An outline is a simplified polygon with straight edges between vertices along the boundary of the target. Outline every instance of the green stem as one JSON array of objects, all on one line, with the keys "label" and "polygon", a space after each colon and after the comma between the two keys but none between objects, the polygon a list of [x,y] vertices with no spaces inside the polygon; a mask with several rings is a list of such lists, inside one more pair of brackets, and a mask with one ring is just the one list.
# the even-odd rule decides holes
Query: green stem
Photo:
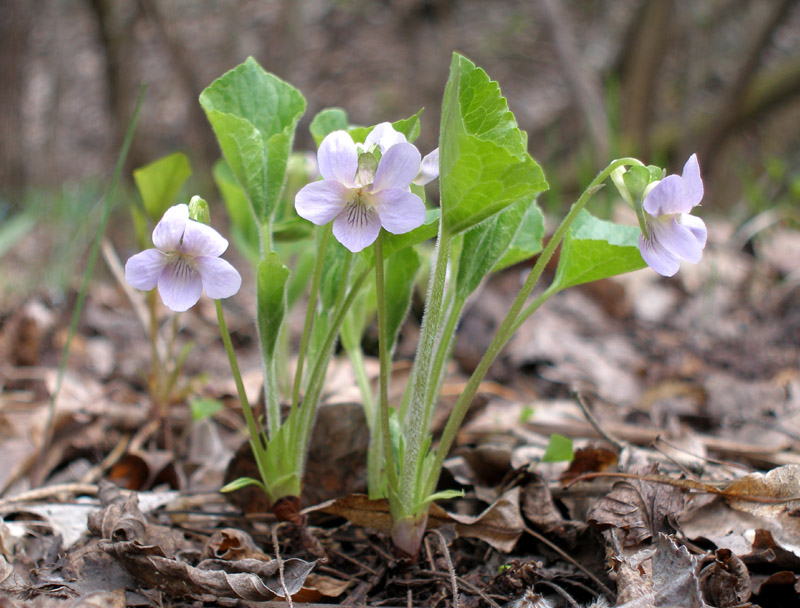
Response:
[{"label": "green stem", "polygon": [[317,304],[326,250],[331,236],[331,228],[327,226],[320,228],[321,234],[317,257],[312,278],[311,288],[308,302],[303,330],[299,347],[297,363],[292,394],[292,402],[291,407],[293,412],[298,408],[302,383],[303,372],[307,350]]},{"label": "green stem", "polygon": [[[347,296],[335,309],[336,313],[317,357],[300,411],[300,424],[298,428],[293,430],[293,439],[292,444],[297,452],[296,461],[298,465],[298,472],[302,471],[304,467],[308,444],[319,399],[326,375],[326,370],[331,357],[340,327],[348,311],[369,273],[369,269],[362,272],[353,283]],[[348,284],[346,276],[342,283],[343,288]],[[347,273],[349,276],[349,261],[348,261]],[[352,260],[351,256],[347,259]]]},{"label": "green stem", "polygon": [[374,244],[377,305],[379,360],[380,369],[379,376],[379,406],[384,457],[384,467],[390,486],[395,487],[397,482],[395,464],[392,457],[389,422],[388,386],[389,380],[389,368],[390,362],[386,347],[387,341],[385,289],[384,263],[382,241],[383,236],[381,232]]},{"label": "green stem", "polygon": [[455,342],[456,328],[466,301],[462,298],[454,298],[444,327],[440,336],[431,370],[432,374],[426,397],[426,428],[429,428],[435,405],[446,375],[447,364]]},{"label": "green stem", "polygon": [[420,340],[414,364],[410,404],[410,410],[405,433],[405,450],[401,466],[399,484],[397,495],[403,504],[395,506],[395,511],[399,506],[405,515],[413,513],[418,502],[417,491],[419,487],[418,473],[420,460],[424,455],[420,454],[423,442],[428,434],[428,429],[425,425],[427,391],[430,380],[432,358],[435,350],[441,322],[442,306],[451,241],[451,237],[440,224],[435,261],[432,268],[426,308],[422,323]]},{"label": "green stem", "polygon": [[236,386],[237,391],[242,407],[245,419],[251,438],[251,444],[254,448],[259,447],[256,456],[260,462],[260,455],[264,452],[265,448],[262,441],[262,435],[260,432],[246,394],[240,371],[230,336],[224,316],[222,306],[220,300],[215,300],[218,323],[220,331]]},{"label": "green stem", "polygon": [[[430,473],[430,477],[425,485],[426,494],[432,494],[437,484],[443,462],[447,455],[472,401],[491,364],[511,337],[518,326],[517,322],[522,314],[523,306],[564,237],[570,226],[595,192],[617,167],[625,165],[642,165],[641,161],[631,158],[622,158],[611,162],[606,168],[598,174],[572,206],[569,212],[557,229],[540,255],[505,318],[455,404],[442,435]],[[541,297],[525,310],[526,319],[546,300]],[[548,289],[543,295],[548,297],[557,291]]]}]

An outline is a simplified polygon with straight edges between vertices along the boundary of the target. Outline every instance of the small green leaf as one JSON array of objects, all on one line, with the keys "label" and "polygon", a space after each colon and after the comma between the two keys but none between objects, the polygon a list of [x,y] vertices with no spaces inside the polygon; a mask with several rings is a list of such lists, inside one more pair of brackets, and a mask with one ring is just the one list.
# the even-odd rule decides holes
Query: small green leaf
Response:
[{"label": "small green leaf", "polygon": [[519,416],[519,421],[524,423],[531,419],[535,413],[535,409],[531,406],[527,405],[521,409]]},{"label": "small green leaf", "polygon": [[548,445],[542,458],[542,462],[557,462],[572,461],[574,457],[573,446],[571,438],[558,434],[551,434]]},{"label": "small green leaf", "polygon": [[335,107],[324,109],[318,113],[311,122],[309,129],[311,134],[314,139],[317,146],[318,147],[323,139],[329,134],[338,130],[345,130],[349,127],[348,117],[346,111],[340,108]]},{"label": "small green leaf", "polygon": [[651,175],[649,170],[645,167],[635,165],[629,168],[623,175],[623,179],[625,186],[630,194],[633,201],[637,202],[642,200],[644,190],[650,182]]},{"label": "small green leaf", "polygon": [[190,409],[192,420],[196,422],[213,416],[224,409],[224,405],[218,399],[198,398],[190,402]]},{"label": "small green leaf", "polygon": [[553,285],[558,290],[644,268],[646,264],[639,253],[638,240],[641,233],[638,227],[617,224],[596,218],[582,209],[568,231],[562,244],[560,258]]},{"label": "small green leaf", "polygon": [[527,136],[517,126],[497,83],[490,80],[486,73],[461,55],[454,53],[442,108],[440,159],[440,187],[443,228],[450,234],[456,234],[472,227],[520,200],[530,201],[548,187],[541,169],[526,151]]},{"label": "small green leaf", "polygon": [[174,204],[184,183],[192,173],[188,157],[182,153],[173,153],[135,170],[133,176],[147,214],[154,221],[160,220],[166,210]]},{"label": "small green leaf", "polygon": [[256,479],[248,477],[241,477],[227,484],[220,489],[220,492],[225,493],[233,492],[252,485],[256,485],[266,492],[266,488],[262,482]]},{"label": "small green leaf", "polygon": [[271,359],[274,353],[279,333],[281,329],[286,307],[286,284],[289,277],[289,269],[283,265],[277,253],[270,252],[259,262],[257,272],[257,322],[265,359]]},{"label": "small green leaf", "polygon": [[[420,132],[420,116],[423,110],[421,109],[414,115],[406,119],[399,120],[392,123],[393,128],[397,131],[405,135],[407,141],[412,142],[417,138]],[[374,126],[369,127],[352,127],[347,130],[355,142],[359,143],[363,143],[368,135],[374,128]]]},{"label": "small green leaf", "polygon": [[297,123],[305,111],[306,103],[302,95],[288,83],[265,71],[251,56],[243,63],[216,80],[200,94],[200,102],[214,131],[223,154],[237,180],[245,192],[258,220],[265,221],[271,217],[279,201],[284,184],[287,165]]},{"label": "small green leaf", "polygon": [[424,506],[433,502],[440,500],[446,500],[454,498],[459,498],[464,496],[464,490],[443,490],[427,496],[420,506]]}]

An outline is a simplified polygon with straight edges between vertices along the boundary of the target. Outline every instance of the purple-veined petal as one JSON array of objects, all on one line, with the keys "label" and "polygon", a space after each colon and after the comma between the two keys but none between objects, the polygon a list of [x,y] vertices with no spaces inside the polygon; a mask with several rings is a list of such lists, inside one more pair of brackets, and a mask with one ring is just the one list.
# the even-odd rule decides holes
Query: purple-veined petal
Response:
[{"label": "purple-veined petal", "polygon": [[682,175],[687,192],[688,199],[691,203],[692,207],[697,206],[701,202],[704,195],[704,187],[700,173],[700,169],[696,154],[692,154],[687,161],[683,168]]},{"label": "purple-veined petal", "polygon": [[655,217],[663,215],[679,213],[689,213],[693,207],[689,199],[685,184],[682,178],[676,175],[669,175],[653,187],[644,199],[643,206],[646,212]]},{"label": "purple-veined petal", "polygon": [[223,237],[212,227],[196,221],[189,220],[186,225],[183,238],[180,249],[181,253],[191,256],[212,256],[217,257],[223,253],[228,247],[228,241]]},{"label": "purple-veined petal", "polygon": [[176,312],[182,312],[187,310],[197,303],[202,294],[203,285],[199,273],[189,260],[179,257],[175,262],[168,264],[164,269],[158,281],[158,291],[165,306]]},{"label": "purple-veined petal", "polygon": [[420,197],[408,191],[396,188],[376,192],[372,197],[379,215],[381,224],[387,231],[396,234],[402,234],[410,231],[420,226],[424,222],[426,214],[425,206]]},{"label": "purple-veined petal", "polygon": [[186,226],[189,220],[189,212],[188,205],[184,204],[180,204],[171,207],[166,211],[161,219],[156,226],[153,232],[152,238],[154,246],[163,252],[177,251]]},{"label": "purple-veined petal", "polygon": [[391,147],[399,143],[407,142],[405,135],[395,130],[391,123],[387,122],[383,122],[375,126],[371,132],[367,136],[364,143],[367,150],[372,144],[377,144],[382,155]]},{"label": "purple-veined petal", "polygon": [[655,243],[640,235],[639,240],[639,250],[644,260],[648,265],[652,269],[663,276],[670,277],[674,275],[678,272],[680,265],[679,259]]},{"label": "purple-veined petal", "polygon": [[652,222],[647,225],[650,230],[650,239],[677,257],[693,263],[699,262],[702,256],[702,247],[691,230],[678,223],[675,217]]},{"label": "purple-veined petal", "polygon": [[701,218],[688,214],[680,214],[677,219],[678,223],[688,229],[693,235],[699,244],[701,248],[705,247],[707,240],[707,229],[705,223]]},{"label": "purple-veined petal", "polygon": [[356,146],[348,132],[339,130],[328,134],[321,143],[318,152],[318,158],[319,172],[323,179],[336,181],[349,187],[354,187],[354,180],[358,166],[358,155]]},{"label": "purple-veined petal", "polygon": [[373,193],[381,190],[394,188],[407,189],[419,172],[421,159],[420,154],[416,147],[408,143],[399,143],[388,149],[381,159],[371,189]]},{"label": "purple-veined petal", "polygon": [[148,291],[156,287],[159,277],[167,263],[167,255],[156,249],[148,249],[129,258],[125,266],[125,279],[131,286],[137,289]]},{"label": "purple-veined petal", "polygon": [[422,159],[419,173],[412,183],[419,185],[424,185],[437,178],[439,174],[439,149],[436,148]]},{"label": "purple-veined petal", "polygon": [[240,275],[236,269],[228,262],[218,257],[202,256],[195,259],[195,263],[201,279],[203,287],[207,296],[213,299],[221,299],[230,297],[236,294],[240,289],[242,280]]},{"label": "purple-veined petal", "polygon": [[381,222],[376,209],[356,201],[348,203],[333,223],[333,234],[339,242],[352,252],[359,252],[374,242],[377,238],[381,228]]},{"label": "purple-veined petal", "polygon": [[333,220],[342,210],[347,202],[353,198],[353,191],[337,181],[329,179],[307,184],[297,194],[295,200],[295,207],[298,215],[318,225],[323,225]]}]

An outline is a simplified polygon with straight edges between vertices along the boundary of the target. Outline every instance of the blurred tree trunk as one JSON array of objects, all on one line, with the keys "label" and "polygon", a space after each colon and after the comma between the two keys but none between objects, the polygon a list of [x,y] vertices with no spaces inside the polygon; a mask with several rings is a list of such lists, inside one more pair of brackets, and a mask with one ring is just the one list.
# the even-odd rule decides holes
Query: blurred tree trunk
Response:
[{"label": "blurred tree trunk", "polygon": [[649,125],[653,118],[654,98],[657,80],[662,62],[669,49],[667,44],[670,33],[669,24],[673,22],[674,6],[672,0],[650,0],[642,6],[638,15],[632,21],[633,33],[625,52],[622,70],[622,134],[627,147],[632,146],[633,153],[647,156],[650,152],[648,143],[650,130]]},{"label": "blurred tree trunk", "polygon": [[13,196],[19,194],[25,185],[26,173],[23,151],[20,144],[23,136],[22,121],[25,58],[32,17],[36,10],[37,2],[25,0],[5,0],[0,8],[0,41],[2,48],[0,55],[0,191]]},{"label": "blurred tree trunk", "polygon": [[[113,0],[88,0],[89,6],[97,22],[98,34],[105,64],[107,101],[109,113],[111,117],[113,134],[113,147],[116,152],[122,144],[137,95],[138,87],[127,74],[135,67],[135,62],[127,61],[129,54],[130,39],[138,17],[138,4],[133,11],[124,12],[130,5],[123,3],[117,3]],[[134,168],[143,164],[140,149],[136,137],[132,143],[126,164],[126,176]]]}]

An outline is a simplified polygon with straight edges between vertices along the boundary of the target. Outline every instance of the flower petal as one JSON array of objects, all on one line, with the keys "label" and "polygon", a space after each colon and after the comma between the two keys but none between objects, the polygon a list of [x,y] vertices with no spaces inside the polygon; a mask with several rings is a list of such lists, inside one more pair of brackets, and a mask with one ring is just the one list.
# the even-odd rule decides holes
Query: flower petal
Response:
[{"label": "flower petal", "polygon": [[680,214],[677,220],[680,225],[688,229],[694,236],[701,248],[705,247],[707,240],[707,229],[704,222],[701,218],[688,214]]},{"label": "flower petal", "polygon": [[686,188],[688,200],[692,203],[692,207],[697,206],[701,202],[704,195],[704,188],[700,172],[699,165],[696,154],[692,154],[689,158],[684,166],[682,173],[682,177]]},{"label": "flower petal", "polygon": [[396,188],[376,192],[373,197],[381,224],[386,230],[394,234],[400,234],[408,232],[420,226],[424,222],[426,214],[425,206],[420,197],[408,191]]},{"label": "flower petal", "polygon": [[378,145],[382,155],[391,147],[399,143],[407,142],[407,140],[404,134],[395,130],[391,123],[387,122],[383,122],[375,126],[371,132],[367,136],[364,143],[367,149],[374,144]]},{"label": "flower petal", "polygon": [[125,266],[125,279],[131,286],[137,289],[148,291],[156,287],[159,277],[167,263],[167,255],[156,249],[148,249],[129,258]]},{"label": "flower petal", "polygon": [[678,223],[679,222],[674,217],[665,220],[652,222],[648,226],[651,232],[651,240],[657,243],[672,254],[693,263],[699,262],[702,256],[702,247],[692,231]]},{"label": "flower petal", "polygon": [[193,257],[198,256],[210,256],[217,257],[223,253],[228,247],[228,241],[223,237],[212,227],[196,221],[189,220],[186,225],[180,249],[182,253]]},{"label": "flower petal", "polygon": [[347,202],[353,198],[353,192],[344,185],[332,179],[325,179],[321,181],[311,183],[303,187],[297,194],[295,200],[295,207],[298,215],[318,225],[323,225],[334,219],[342,210]]},{"label": "flower petal", "polygon": [[393,188],[407,189],[419,172],[421,160],[421,156],[416,147],[408,143],[399,143],[388,149],[381,159],[371,188],[372,192]]},{"label": "flower petal", "polygon": [[199,272],[183,258],[179,258],[175,263],[167,264],[158,281],[158,290],[164,304],[170,309],[176,312],[183,312],[196,304],[202,294],[203,287]]},{"label": "flower petal", "polygon": [[170,207],[165,213],[154,229],[152,237],[152,241],[156,248],[163,252],[169,252],[178,250],[186,225],[189,220],[189,212],[188,205],[182,204]]},{"label": "flower petal", "polygon": [[663,276],[670,277],[674,275],[678,272],[680,265],[679,259],[654,242],[645,238],[642,234],[639,238],[639,249],[643,258],[650,268]]},{"label": "flower petal", "polygon": [[669,175],[653,187],[644,199],[643,206],[645,211],[655,217],[668,214],[683,213],[689,213],[693,206],[690,200],[684,181],[680,176],[674,175]]},{"label": "flower petal", "polygon": [[333,226],[333,234],[339,242],[352,252],[358,252],[370,245],[377,239],[381,228],[381,221],[376,209],[356,201],[348,203],[348,204],[334,221]]},{"label": "flower petal", "polygon": [[213,299],[221,299],[231,297],[239,291],[242,281],[241,277],[237,270],[228,262],[218,257],[202,256],[195,259],[195,263],[201,279],[203,287],[207,296]]},{"label": "flower petal", "polygon": [[358,166],[358,155],[356,146],[351,137],[346,131],[339,130],[328,134],[321,143],[318,152],[319,173],[325,180],[334,180],[349,187],[354,187],[354,180]]},{"label": "flower petal", "polygon": [[412,182],[418,185],[424,185],[437,178],[439,174],[439,149],[436,148],[422,159],[420,170],[417,176]]}]

